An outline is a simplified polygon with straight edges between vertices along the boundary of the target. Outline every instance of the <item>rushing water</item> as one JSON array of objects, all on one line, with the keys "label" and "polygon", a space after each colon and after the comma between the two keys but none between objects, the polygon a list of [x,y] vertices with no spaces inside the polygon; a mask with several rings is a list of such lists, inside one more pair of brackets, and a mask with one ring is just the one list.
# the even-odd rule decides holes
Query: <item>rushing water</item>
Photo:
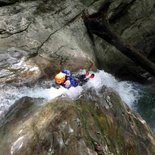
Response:
[{"label": "rushing water", "polygon": [[[95,74],[95,77],[87,82],[87,84],[83,86],[79,86],[75,88],[70,88],[69,90],[62,87],[58,89],[52,87],[52,80],[50,81],[45,81],[42,83],[38,83],[36,84],[32,87],[25,86],[19,87],[8,84],[9,85],[0,84],[0,116],[3,116],[4,112],[6,112],[9,108],[12,105],[18,100],[23,97],[26,96],[34,98],[44,98],[45,101],[51,100],[61,95],[67,95],[71,98],[73,99],[77,99],[82,93],[84,91],[92,87],[97,91],[98,91],[104,86],[106,86],[112,88],[120,95],[121,99],[142,116],[154,131],[155,133],[155,89],[153,90],[152,91],[153,86],[152,86],[148,88],[145,87],[132,82],[124,81],[120,81],[110,74],[107,73],[102,70],[98,70]],[[48,87],[46,87],[46,86],[48,82]]]},{"label": "rushing water", "polygon": [[[43,83],[39,83],[32,87],[25,86],[19,87],[11,85],[12,84],[6,85],[0,85],[0,116],[3,116],[4,112],[8,110],[10,106],[14,104],[15,102],[16,101],[25,96],[31,97],[34,98],[44,98],[46,101],[51,100],[61,95],[68,95],[71,99],[76,99],[82,95],[82,92],[92,87],[97,91],[98,91],[104,86],[108,86],[106,87],[112,88],[119,94],[122,100],[126,103],[132,108],[141,114],[141,115],[155,132],[155,90],[151,90],[150,88],[145,88],[135,83],[126,81],[120,81],[110,74],[107,73],[102,70],[98,70],[95,74],[95,77],[87,82],[87,84],[83,86],[79,86],[75,88],[73,87],[69,89],[69,90],[62,87],[59,88],[59,89],[52,87],[52,81],[44,81]],[[48,89],[46,86],[48,82]]]},{"label": "rushing water", "polygon": [[53,99],[63,94],[67,94],[70,98],[75,99],[77,99],[85,89],[90,89],[88,88],[92,87],[96,89],[96,91],[100,90],[103,86],[104,85],[108,87],[113,88],[127,104],[131,106],[138,100],[139,96],[138,90],[136,88],[136,84],[135,84],[131,82],[122,82],[115,79],[112,75],[100,70],[95,73],[95,77],[92,79],[84,86],[83,87],[79,86],[75,88],[70,88],[69,90],[62,87],[58,89],[52,87],[52,81],[47,81],[51,83],[51,84],[48,89],[43,85],[45,84],[37,84],[32,88],[24,86],[20,87],[18,87],[11,85],[1,85],[0,88],[0,101],[1,99],[0,106],[0,114],[1,114],[9,108],[14,102],[22,97],[26,96],[34,98],[42,98],[46,99],[46,101]]}]

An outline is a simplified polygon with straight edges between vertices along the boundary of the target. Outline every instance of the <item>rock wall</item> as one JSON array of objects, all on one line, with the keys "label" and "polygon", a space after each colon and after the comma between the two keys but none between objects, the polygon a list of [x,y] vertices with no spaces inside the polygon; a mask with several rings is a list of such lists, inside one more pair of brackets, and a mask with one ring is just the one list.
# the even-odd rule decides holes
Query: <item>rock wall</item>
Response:
[{"label": "rock wall", "polygon": [[70,0],[60,1],[61,0],[49,1],[51,0],[45,1],[40,0],[38,1],[9,1],[5,2],[0,0],[1,7],[0,12],[0,44],[1,52],[4,56],[3,50],[5,53],[9,53],[9,49],[15,48],[14,51],[24,50],[27,53],[26,60],[29,59],[33,61],[39,68],[41,72],[47,73],[54,73],[61,69],[66,68],[71,69],[73,72],[81,68],[89,68],[90,64],[94,62],[94,70],[96,67],[96,59],[94,54],[94,50],[91,42],[87,34],[87,31],[83,23],[81,16],[82,11],[89,7],[86,5],[94,5],[89,2],[85,4],[80,1],[76,0],[74,2]]},{"label": "rock wall", "polygon": [[[111,3],[109,9],[108,9],[106,17],[103,17],[109,24],[110,29],[127,44],[136,48],[147,57],[152,61],[154,62],[154,54],[155,29],[154,31],[155,23],[155,2],[152,0],[147,1],[145,0],[140,1],[138,0],[118,0],[114,1],[111,1]],[[98,38],[95,39],[96,49],[96,54],[101,68],[104,68],[106,71],[111,72],[120,77],[124,77],[126,79],[132,79],[141,81],[149,79],[148,75],[145,76],[146,71],[145,71],[139,67],[136,66],[132,61],[122,54],[114,47],[108,44],[104,41]]]},{"label": "rock wall", "polygon": [[6,1],[0,0],[0,48],[6,49],[14,47],[26,51],[30,57],[34,60],[42,72],[54,73],[63,68],[68,68],[74,71],[80,68],[89,68],[91,62],[95,63],[94,68],[96,67],[96,57],[98,62],[99,67],[104,69],[109,72],[126,79],[142,80],[150,80],[150,76],[142,68],[138,67],[130,60],[113,47],[97,37],[95,39],[95,47],[87,34],[87,31],[83,23],[81,16],[82,11],[86,10],[87,8],[90,14],[94,13],[107,1],[111,2],[110,6],[107,12],[106,21],[108,21],[110,28],[128,44],[142,51],[142,53],[152,61],[154,61],[154,51],[155,31],[154,33],[155,21],[154,17],[155,15],[155,2],[152,0],[147,1],[145,0],[140,1],[138,0],[118,0],[114,1],[104,0],[98,0],[94,1],[90,0],[76,0],[52,1],[48,0],[44,1],[41,0],[37,1]]}]

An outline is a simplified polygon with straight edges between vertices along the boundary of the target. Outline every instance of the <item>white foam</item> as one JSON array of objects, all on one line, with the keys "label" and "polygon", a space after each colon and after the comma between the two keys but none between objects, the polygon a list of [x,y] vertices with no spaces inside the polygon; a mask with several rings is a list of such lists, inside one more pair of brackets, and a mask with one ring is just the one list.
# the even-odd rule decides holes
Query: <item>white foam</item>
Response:
[{"label": "white foam", "polygon": [[51,87],[49,89],[45,88],[40,88],[42,87],[38,85],[33,88],[26,87],[22,87],[18,88],[14,86],[1,86],[0,89],[0,102],[1,100],[0,107],[0,111],[3,111],[9,108],[14,102],[22,97],[26,96],[36,98],[43,98],[47,100],[51,100],[63,94],[69,95],[68,96],[73,99],[77,99],[82,93],[85,90],[83,89],[88,89],[92,87],[95,88],[96,91],[100,90],[104,85],[108,87],[113,88],[120,96],[124,102],[131,106],[132,106],[135,101],[139,98],[139,94],[137,89],[133,83],[126,81],[122,82],[115,79],[112,75],[100,70],[99,70],[95,73],[95,77],[94,78],[89,80],[87,84],[83,87],[79,86],[75,88],[73,87],[69,88],[71,89],[66,89],[62,87],[61,87],[58,89]]},{"label": "white foam", "polygon": [[100,90],[103,86],[104,85],[108,87],[113,88],[120,96],[122,100],[130,106],[132,106],[139,98],[139,91],[136,86],[136,84],[128,81],[119,81],[113,76],[102,70],[98,70],[97,73],[96,73],[94,78],[88,81],[87,86],[88,87],[93,87],[97,90]]},{"label": "white foam", "polygon": [[41,88],[37,88],[28,90],[27,95],[27,96],[35,98],[44,98],[48,100],[51,100],[63,94],[65,95],[65,94],[69,96],[70,98],[74,99],[78,97],[81,93],[83,89],[81,89],[83,88],[79,86],[75,88],[73,87],[69,88],[71,89],[66,89],[63,87],[59,87],[61,88],[57,89],[53,87],[49,88],[50,89]]}]

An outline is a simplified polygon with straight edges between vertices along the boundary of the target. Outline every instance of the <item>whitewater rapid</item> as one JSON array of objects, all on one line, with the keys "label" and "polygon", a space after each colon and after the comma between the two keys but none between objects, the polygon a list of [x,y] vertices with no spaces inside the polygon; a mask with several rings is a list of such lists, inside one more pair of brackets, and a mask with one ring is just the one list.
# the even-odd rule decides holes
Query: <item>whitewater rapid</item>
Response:
[{"label": "whitewater rapid", "polygon": [[41,85],[37,85],[37,84],[32,88],[24,86],[22,87],[18,87],[11,85],[0,85],[0,114],[1,114],[6,110],[13,104],[18,100],[23,97],[26,96],[34,98],[43,98],[47,101],[51,100],[61,95],[66,95],[73,99],[73,100],[79,98],[83,91],[84,91],[90,88],[94,88],[97,92],[98,91],[104,86],[111,88],[112,88],[120,95],[121,99],[131,107],[139,98],[139,91],[136,84],[131,82],[125,81],[118,81],[115,77],[110,74],[109,74],[102,70],[98,70],[95,74],[94,78],[89,80],[85,86],[79,86],[75,88],[73,87],[69,88],[71,89],[66,89],[62,87],[58,89],[52,87],[52,83],[49,88],[42,87]]}]

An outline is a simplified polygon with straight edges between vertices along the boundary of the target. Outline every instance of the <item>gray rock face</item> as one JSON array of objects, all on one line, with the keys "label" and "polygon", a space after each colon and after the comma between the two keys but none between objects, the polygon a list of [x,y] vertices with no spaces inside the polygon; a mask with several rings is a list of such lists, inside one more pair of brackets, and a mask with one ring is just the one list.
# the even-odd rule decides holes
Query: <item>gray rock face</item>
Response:
[{"label": "gray rock face", "polygon": [[84,66],[86,62],[95,61],[94,53],[93,48],[91,42],[86,34],[86,30],[81,18],[81,12],[87,7],[78,0],[73,2],[69,0],[65,1],[46,1],[46,3],[43,1],[33,1],[23,2],[17,3],[13,5],[1,8],[0,13],[1,17],[0,21],[0,36],[1,40],[0,43],[0,47],[6,48],[11,47],[16,47],[20,49],[25,50],[32,54],[34,53],[44,57],[48,57],[50,60],[54,58],[58,58],[57,61],[59,61],[58,68],[63,65],[69,65],[64,63],[67,61],[72,61],[71,65],[73,65],[74,61],[80,61],[79,63]]},{"label": "gray rock face", "polygon": [[[124,41],[130,46],[132,46],[140,50],[141,54],[142,53],[148,57],[152,60],[154,60],[154,55],[152,54],[154,50],[155,46],[154,44],[155,38],[155,28],[154,30],[155,24],[155,2],[152,0],[147,1],[145,0],[140,1],[136,0],[127,0],[125,1],[121,0],[117,0],[112,2],[108,10],[107,14],[106,19],[109,23],[111,30],[119,36]],[[138,79],[143,79],[142,74],[146,72],[145,71],[138,67],[131,61],[125,56],[122,54],[115,48],[103,41],[98,38],[95,40],[97,51],[96,49],[96,54],[98,58],[100,65],[106,70],[114,73],[121,76],[122,75],[127,76],[132,78],[132,76],[136,77]]]},{"label": "gray rock face", "polygon": [[[72,0],[58,1],[44,1],[41,0],[37,1],[27,1],[26,3],[22,1],[14,3],[16,1],[5,1],[6,4],[11,4],[1,8],[0,13],[0,48],[8,48],[15,47],[27,51],[32,56],[39,55],[37,61],[45,62],[48,58],[48,62],[44,63],[37,63],[37,65],[41,65],[41,71],[48,70],[53,73],[53,69],[60,70],[62,67],[76,70],[84,66],[89,66],[90,62],[91,61],[95,62],[95,53],[100,66],[109,72],[115,73],[116,75],[132,77],[132,76],[143,79],[149,79],[149,77],[144,77],[145,71],[138,67],[131,61],[110,45],[98,38],[95,39],[95,49],[87,34],[85,27],[81,18],[81,14],[84,9],[88,9],[90,13],[96,12],[105,1],[103,0],[96,1],[88,0],[87,1],[79,0],[70,1]],[[154,61],[154,43],[155,37],[154,33],[155,21],[155,11],[154,7],[155,3],[153,0],[148,1],[144,0],[140,1],[136,0],[115,0],[117,1],[112,1],[109,9],[106,18],[114,32],[123,39],[126,43],[139,49],[149,58]],[[55,64],[52,68],[50,64]],[[77,66],[74,65],[76,62]]]},{"label": "gray rock face", "polygon": [[27,58],[28,54],[26,51],[20,49],[14,48],[13,48],[6,49],[0,49],[0,69],[1,67],[0,74],[0,83],[10,82],[25,83],[36,80],[37,79],[41,76],[41,72],[39,68],[35,63],[30,60],[26,61],[26,56]]}]

